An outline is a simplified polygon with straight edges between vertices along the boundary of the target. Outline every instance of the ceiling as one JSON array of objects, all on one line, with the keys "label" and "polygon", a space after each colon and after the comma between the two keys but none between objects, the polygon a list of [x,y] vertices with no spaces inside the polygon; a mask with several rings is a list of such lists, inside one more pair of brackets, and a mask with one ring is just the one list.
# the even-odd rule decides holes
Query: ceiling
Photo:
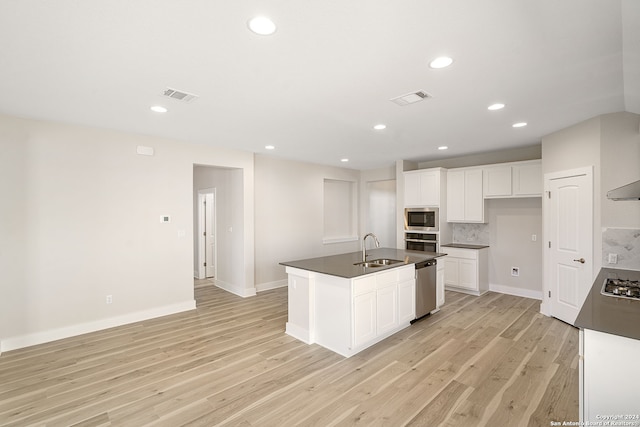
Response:
[{"label": "ceiling", "polygon": [[[248,151],[303,161],[361,169],[390,166],[398,159],[422,161],[537,144],[543,136],[599,114],[621,111],[640,113],[640,2],[633,0],[405,0],[397,3],[385,0],[183,0],[1,0],[0,5],[0,112],[11,115],[107,128]],[[257,15],[268,15],[279,27],[273,36],[260,36],[248,31],[247,20]],[[433,98],[411,105],[399,107],[388,99],[420,90],[428,92]],[[168,86],[200,96],[188,104],[161,96]],[[454,63],[446,69],[430,69],[429,60],[442,55],[453,57]],[[169,111],[161,115],[150,110],[151,105],[164,105]],[[486,108],[497,101],[507,105],[503,110],[490,111]],[[512,128],[513,122],[527,121],[527,127]],[[372,128],[381,122],[388,127],[380,132]]]}]

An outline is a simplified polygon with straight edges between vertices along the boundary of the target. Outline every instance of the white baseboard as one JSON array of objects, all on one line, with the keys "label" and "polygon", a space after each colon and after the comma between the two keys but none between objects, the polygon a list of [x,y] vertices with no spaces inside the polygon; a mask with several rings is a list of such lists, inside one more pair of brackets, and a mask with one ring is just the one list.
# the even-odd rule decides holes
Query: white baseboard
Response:
[{"label": "white baseboard", "polygon": [[282,280],[264,283],[256,285],[256,291],[259,292],[275,289],[288,286],[288,282],[287,278]]},{"label": "white baseboard", "polygon": [[214,283],[217,287],[242,297],[250,297],[256,295],[256,288],[242,288],[236,285],[229,283],[216,279]]},{"label": "white baseboard", "polygon": [[518,288],[507,286],[494,284],[490,284],[489,289],[491,291],[506,294],[522,297],[530,298],[540,300],[542,300],[542,291],[538,291],[526,289]]},{"label": "white baseboard", "polygon": [[285,333],[307,344],[313,344],[313,341],[311,339],[309,331],[301,327],[291,323],[287,322],[286,327]]},{"label": "white baseboard", "polygon": [[119,326],[182,312],[196,309],[196,300],[191,300],[184,302],[132,313],[56,329],[33,333],[5,339],[0,343],[0,353],[7,351],[18,349],[93,332]]}]

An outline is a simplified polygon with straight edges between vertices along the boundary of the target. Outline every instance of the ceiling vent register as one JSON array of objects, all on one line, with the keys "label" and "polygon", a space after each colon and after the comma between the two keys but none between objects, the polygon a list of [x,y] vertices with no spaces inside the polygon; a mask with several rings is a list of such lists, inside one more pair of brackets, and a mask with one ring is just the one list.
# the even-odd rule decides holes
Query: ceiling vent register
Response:
[{"label": "ceiling vent register", "polygon": [[167,87],[163,92],[163,96],[176,100],[184,102],[191,102],[199,97],[194,94]]},{"label": "ceiling vent register", "polygon": [[404,106],[416,103],[433,97],[425,91],[417,91],[390,99],[390,101],[400,106]]}]

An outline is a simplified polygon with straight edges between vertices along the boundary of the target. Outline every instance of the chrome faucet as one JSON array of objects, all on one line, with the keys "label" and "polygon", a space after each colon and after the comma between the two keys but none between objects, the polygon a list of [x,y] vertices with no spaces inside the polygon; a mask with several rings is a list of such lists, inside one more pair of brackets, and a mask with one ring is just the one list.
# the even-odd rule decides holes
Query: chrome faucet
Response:
[{"label": "chrome faucet", "polygon": [[376,248],[379,248],[380,246],[379,242],[376,236],[372,233],[368,233],[363,237],[362,244],[362,261],[366,263],[366,257],[368,256],[366,253],[366,241],[367,237],[373,237],[373,238],[375,242]]}]

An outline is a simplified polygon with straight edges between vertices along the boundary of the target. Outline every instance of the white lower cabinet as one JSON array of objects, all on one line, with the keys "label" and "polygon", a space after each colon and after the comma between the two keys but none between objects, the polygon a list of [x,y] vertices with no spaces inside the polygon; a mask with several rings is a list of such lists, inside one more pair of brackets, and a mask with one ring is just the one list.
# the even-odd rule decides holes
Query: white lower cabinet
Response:
[{"label": "white lower cabinet", "polygon": [[441,247],[441,251],[447,254],[443,261],[444,265],[444,284],[447,289],[468,293],[475,295],[480,295],[488,291],[488,263],[487,248],[479,249],[472,249]]},{"label": "white lower cabinet", "polygon": [[290,267],[286,270],[289,276],[289,315],[286,327],[286,333],[309,344],[316,343],[345,357],[349,357],[410,325],[410,321],[415,318],[415,265],[403,265],[350,279]]},{"label": "white lower cabinet", "polygon": [[445,301],[445,258],[439,258],[437,262],[436,279],[436,306],[438,309],[444,305]]},{"label": "white lower cabinet", "polygon": [[398,324],[404,324],[415,319],[415,280],[408,280],[398,284]]},{"label": "white lower cabinet", "polygon": [[[640,382],[640,370],[622,368],[628,364],[634,367],[640,355],[640,340],[610,334],[587,329],[580,329],[579,371],[580,385],[579,391],[580,411],[580,425],[640,425],[640,406],[637,389]],[[606,422],[610,424],[596,424]]]},{"label": "white lower cabinet", "polygon": [[413,264],[352,279],[352,288],[353,314],[352,318],[353,334],[349,351],[360,350],[409,325],[411,320],[415,319],[415,268]]},{"label": "white lower cabinet", "polygon": [[382,334],[394,329],[398,324],[398,290],[397,283],[393,285],[384,287],[384,288],[376,290],[376,331],[378,334]]},{"label": "white lower cabinet", "polygon": [[375,338],[376,332],[376,314],[377,310],[375,292],[370,292],[353,297],[353,342],[354,346],[359,346]]}]

